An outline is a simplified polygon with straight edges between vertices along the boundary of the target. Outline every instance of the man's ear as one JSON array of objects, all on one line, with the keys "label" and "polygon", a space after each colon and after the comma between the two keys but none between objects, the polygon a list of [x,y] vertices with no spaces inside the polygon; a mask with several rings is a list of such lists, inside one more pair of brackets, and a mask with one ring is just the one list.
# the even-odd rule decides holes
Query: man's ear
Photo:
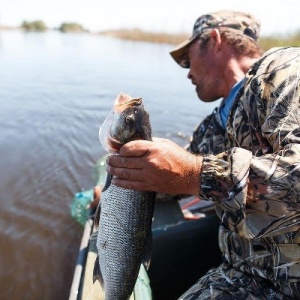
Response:
[{"label": "man's ear", "polygon": [[217,51],[220,47],[222,43],[222,40],[221,35],[219,30],[215,28],[211,30],[210,36],[212,43],[212,49]]}]

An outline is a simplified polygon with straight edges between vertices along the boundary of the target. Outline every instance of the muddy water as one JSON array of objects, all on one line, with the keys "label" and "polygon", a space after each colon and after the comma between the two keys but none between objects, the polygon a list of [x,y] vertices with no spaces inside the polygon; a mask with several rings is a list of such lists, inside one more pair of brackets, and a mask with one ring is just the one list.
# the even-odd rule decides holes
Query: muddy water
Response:
[{"label": "muddy water", "polygon": [[1,31],[0,39],[0,202],[0,299],[44,299],[68,299],[75,264],[79,247],[82,229],[70,216],[70,202],[73,194],[81,190],[90,189],[95,183],[92,173],[94,162],[105,153],[98,141],[98,128],[108,113],[118,92],[126,92],[134,97],[141,96],[150,114],[155,136],[170,138],[182,145],[186,143],[195,126],[215,105],[201,103],[196,97],[193,87],[186,78],[187,71],[180,68],[173,62],[168,53],[173,46],[147,43],[137,43],[85,34],[62,34],[57,32],[37,33],[25,33],[17,31]]}]

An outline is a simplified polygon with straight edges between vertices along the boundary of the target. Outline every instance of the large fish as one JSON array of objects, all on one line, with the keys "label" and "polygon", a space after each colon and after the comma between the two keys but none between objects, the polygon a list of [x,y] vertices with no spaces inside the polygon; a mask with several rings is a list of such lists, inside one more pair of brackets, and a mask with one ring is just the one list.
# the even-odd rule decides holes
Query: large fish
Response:
[{"label": "large fish", "polygon": [[[105,300],[127,300],[132,294],[142,262],[147,268],[150,261],[152,239],[151,228],[155,199],[156,195],[155,192],[143,192],[121,188],[111,184],[108,175],[108,181],[102,191],[101,198],[96,215],[96,223],[99,216],[99,224],[97,241],[98,255],[94,269],[94,282],[97,278],[103,287],[105,296]],[[145,110],[141,98],[132,98],[126,94],[120,93],[116,99],[112,113],[107,117],[100,129],[99,137],[102,144],[109,152],[117,153],[122,145],[130,141],[140,139],[151,140],[151,128],[148,114]]]}]

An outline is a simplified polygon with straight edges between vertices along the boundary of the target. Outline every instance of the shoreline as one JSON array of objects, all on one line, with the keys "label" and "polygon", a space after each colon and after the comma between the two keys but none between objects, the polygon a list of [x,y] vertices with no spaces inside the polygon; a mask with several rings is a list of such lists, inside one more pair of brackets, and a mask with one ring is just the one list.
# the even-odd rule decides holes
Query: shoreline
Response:
[{"label": "shoreline", "polygon": [[[79,33],[97,35],[107,36],[120,39],[141,42],[164,43],[168,44],[177,45],[190,37],[190,35],[183,33],[161,33],[145,31],[140,29],[115,29],[109,30],[95,32],[91,32],[87,30],[80,31],[72,30],[62,33]],[[273,47],[288,46],[300,46],[300,30],[295,30],[294,32],[286,35],[279,35],[261,36],[259,40],[259,44],[263,51],[267,51],[269,49]],[[26,31],[22,27],[4,26],[0,26],[0,31],[10,31],[15,30]],[[38,32],[57,31],[61,31],[56,28],[50,28],[43,31],[27,31],[30,32]]]}]

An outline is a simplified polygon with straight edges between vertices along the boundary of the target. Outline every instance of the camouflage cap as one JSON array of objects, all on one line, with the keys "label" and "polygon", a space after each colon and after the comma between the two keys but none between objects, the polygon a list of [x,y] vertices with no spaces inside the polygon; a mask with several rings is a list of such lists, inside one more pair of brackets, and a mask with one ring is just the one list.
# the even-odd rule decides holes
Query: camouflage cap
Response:
[{"label": "camouflage cap", "polygon": [[255,40],[257,40],[259,36],[260,26],[260,22],[252,15],[248,13],[241,12],[228,10],[224,10],[200,16],[196,21],[193,28],[192,37],[179,45],[172,51],[170,53],[176,62],[181,66],[185,68],[189,68],[189,62],[187,57],[187,53],[188,47],[205,29],[209,29],[221,27],[226,27],[234,29],[239,31],[246,36]]}]

